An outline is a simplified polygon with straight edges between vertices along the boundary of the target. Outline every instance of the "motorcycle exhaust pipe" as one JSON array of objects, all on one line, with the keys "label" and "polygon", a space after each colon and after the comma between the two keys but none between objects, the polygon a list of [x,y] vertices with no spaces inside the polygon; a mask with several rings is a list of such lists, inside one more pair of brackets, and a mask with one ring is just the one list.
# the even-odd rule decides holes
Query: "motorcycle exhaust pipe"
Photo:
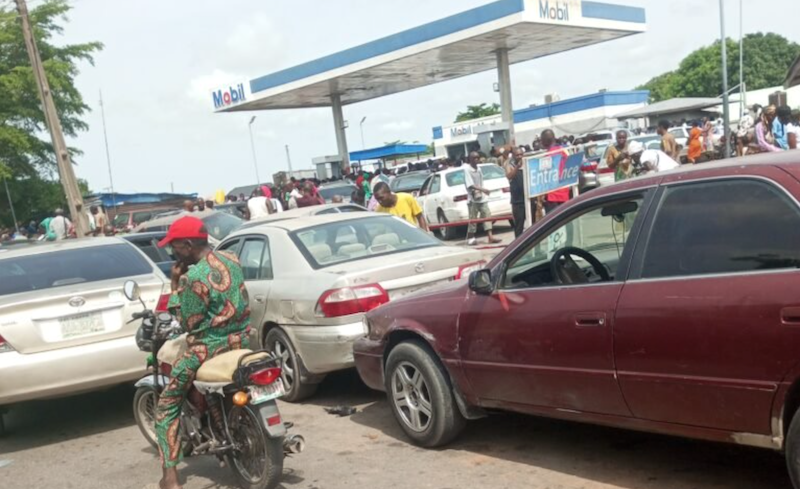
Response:
[{"label": "motorcycle exhaust pipe", "polygon": [[287,455],[299,454],[303,452],[305,448],[305,440],[303,436],[294,434],[292,435],[288,435],[285,437],[283,445],[284,449],[284,453]]}]

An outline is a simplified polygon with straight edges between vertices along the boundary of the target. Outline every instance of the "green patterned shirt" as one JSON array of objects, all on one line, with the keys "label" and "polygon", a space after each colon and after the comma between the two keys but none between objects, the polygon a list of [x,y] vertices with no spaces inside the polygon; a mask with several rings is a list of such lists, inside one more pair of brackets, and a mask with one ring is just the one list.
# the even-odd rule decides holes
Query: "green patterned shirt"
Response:
[{"label": "green patterned shirt", "polygon": [[177,317],[183,328],[189,335],[188,340],[190,344],[200,341],[205,342],[227,342],[229,336],[249,331],[250,313],[248,294],[245,287],[242,269],[236,256],[228,252],[220,252],[212,251],[195,265],[190,267],[187,273],[180,278],[178,288],[172,295],[169,302],[169,309]]}]

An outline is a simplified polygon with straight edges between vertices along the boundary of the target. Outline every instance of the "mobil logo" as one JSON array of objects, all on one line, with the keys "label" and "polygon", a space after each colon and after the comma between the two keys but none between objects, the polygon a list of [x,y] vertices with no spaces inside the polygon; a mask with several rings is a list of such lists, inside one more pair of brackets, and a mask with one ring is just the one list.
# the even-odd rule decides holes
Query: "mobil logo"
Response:
[{"label": "mobil logo", "polygon": [[234,87],[230,87],[224,91],[220,89],[212,92],[214,106],[216,109],[233,105],[243,102],[246,98],[245,93],[244,84],[240,83]]},{"label": "mobil logo", "polygon": [[563,3],[557,0],[551,3],[550,0],[539,0],[539,12],[540,18],[555,21],[569,21],[570,19],[569,5],[567,1],[563,2]]}]

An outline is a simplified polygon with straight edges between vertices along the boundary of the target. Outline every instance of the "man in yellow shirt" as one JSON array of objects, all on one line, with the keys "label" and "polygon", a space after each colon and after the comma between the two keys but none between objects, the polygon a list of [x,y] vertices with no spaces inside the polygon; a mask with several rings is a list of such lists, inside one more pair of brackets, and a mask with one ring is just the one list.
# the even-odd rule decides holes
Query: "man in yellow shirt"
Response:
[{"label": "man in yellow shirt", "polygon": [[374,189],[374,194],[378,204],[375,210],[378,212],[386,213],[403,218],[410,223],[419,227],[424,231],[428,231],[428,225],[425,219],[421,208],[413,196],[406,193],[393,193],[390,189],[389,185],[383,182],[379,182]]}]

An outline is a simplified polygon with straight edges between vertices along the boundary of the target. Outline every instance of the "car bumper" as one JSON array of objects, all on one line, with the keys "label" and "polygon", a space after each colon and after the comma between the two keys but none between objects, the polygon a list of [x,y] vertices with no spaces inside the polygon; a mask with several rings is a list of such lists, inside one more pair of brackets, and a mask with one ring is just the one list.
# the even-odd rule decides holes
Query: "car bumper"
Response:
[{"label": "car bumper", "polygon": [[365,384],[372,389],[381,391],[385,390],[383,363],[384,344],[363,337],[354,343],[354,358],[356,367],[360,377]]},{"label": "car bumper", "polygon": [[61,397],[104,388],[138,379],[146,373],[146,354],[138,350],[133,336],[86,345],[30,354],[21,354],[13,351],[0,353],[0,405],[4,405],[31,400]]},{"label": "car bumper", "polygon": [[322,374],[353,367],[354,363],[353,354],[353,345],[355,341],[363,337],[366,333],[363,323],[359,322],[333,326],[285,326],[284,330],[291,340],[306,370],[312,374]]}]

